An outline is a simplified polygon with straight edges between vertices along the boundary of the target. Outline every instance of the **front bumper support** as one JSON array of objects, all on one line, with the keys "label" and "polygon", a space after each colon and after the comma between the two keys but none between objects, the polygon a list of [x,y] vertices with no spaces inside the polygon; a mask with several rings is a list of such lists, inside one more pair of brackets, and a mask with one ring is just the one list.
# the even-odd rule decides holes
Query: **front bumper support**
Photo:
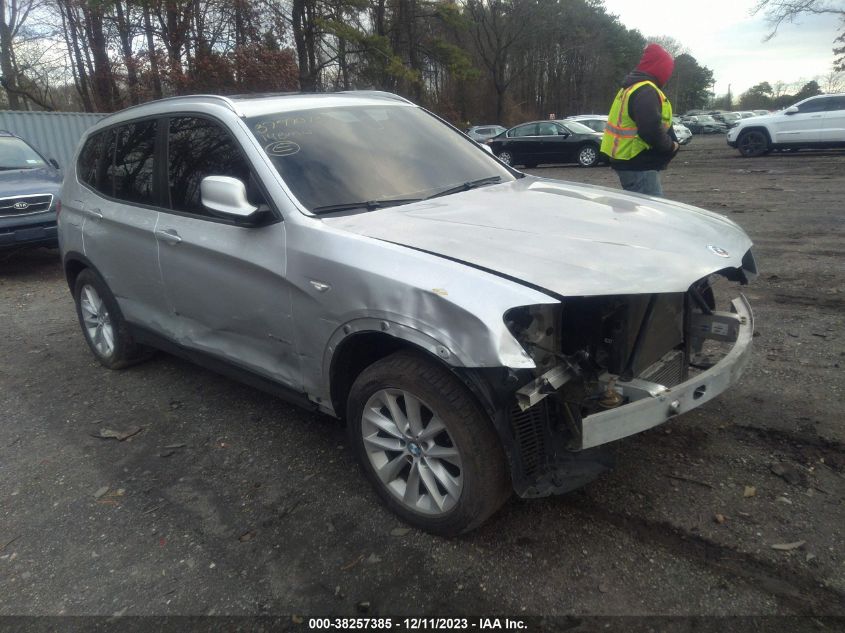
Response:
[{"label": "front bumper support", "polygon": [[700,406],[722,393],[738,380],[750,360],[754,325],[752,311],[746,298],[742,295],[732,301],[732,312],[738,315],[739,329],[736,342],[728,354],[714,366],[681,384],[668,388],[655,384],[652,390],[643,390],[640,384],[637,391],[646,392],[646,396],[624,405],[584,417],[581,421],[580,443],[576,438],[576,450],[588,449],[636,434],[659,425],[671,418]]}]

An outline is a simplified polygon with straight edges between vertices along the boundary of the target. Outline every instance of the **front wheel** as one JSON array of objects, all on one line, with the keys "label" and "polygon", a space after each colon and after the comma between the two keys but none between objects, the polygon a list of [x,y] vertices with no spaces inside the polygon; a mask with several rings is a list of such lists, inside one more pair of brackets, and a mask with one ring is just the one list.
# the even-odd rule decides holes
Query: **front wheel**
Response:
[{"label": "front wheel", "polygon": [[497,155],[500,160],[507,165],[512,166],[514,165],[514,157],[510,151],[504,150]]},{"label": "front wheel", "polygon": [[737,139],[737,147],[742,156],[747,157],[758,157],[769,152],[769,145],[767,135],[761,131],[753,130],[744,133]]},{"label": "front wheel", "polygon": [[599,157],[598,149],[595,145],[587,144],[579,148],[577,156],[578,164],[583,167],[591,167],[597,164]]},{"label": "front wheel", "polygon": [[371,365],[358,376],[351,389],[348,404],[348,434],[354,451],[367,476],[386,505],[404,521],[429,532],[446,536],[458,535],[478,527],[502,505],[512,491],[503,450],[491,421],[464,385],[445,368],[421,355],[408,352],[398,352]]}]

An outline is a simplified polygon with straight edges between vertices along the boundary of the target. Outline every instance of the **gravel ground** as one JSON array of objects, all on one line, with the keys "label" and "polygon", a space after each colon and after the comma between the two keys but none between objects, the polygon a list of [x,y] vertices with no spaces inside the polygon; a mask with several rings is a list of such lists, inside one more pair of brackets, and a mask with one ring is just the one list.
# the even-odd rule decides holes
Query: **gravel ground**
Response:
[{"label": "gravel ground", "polygon": [[[716,400],[668,425],[617,443],[617,469],[577,493],[532,502],[515,499],[478,532],[450,541],[405,528],[379,504],[345,445],[342,426],[327,417],[302,411],[260,392],[164,354],[126,371],[110,372],[96,363],[84,343],[55,251],[41,250],[0,255],[0,615],[265,615],[299,613],[315,615],[506,614],[525,615],[845,615],[845,548],[843,381],[843,218],[845,151],[774,153],[759,159],[743,160],[718,137],[695,137],[663,177],[667,197],[724,213],[743,226],[755,242],[761,277],[747,289],[758,323],[753,363],[740,384]],[[545,167],[530,171],[542,176],[619,186],[608,168]],[[125,430],[141,429],[124,441],[94,437],[102,428]]]}]

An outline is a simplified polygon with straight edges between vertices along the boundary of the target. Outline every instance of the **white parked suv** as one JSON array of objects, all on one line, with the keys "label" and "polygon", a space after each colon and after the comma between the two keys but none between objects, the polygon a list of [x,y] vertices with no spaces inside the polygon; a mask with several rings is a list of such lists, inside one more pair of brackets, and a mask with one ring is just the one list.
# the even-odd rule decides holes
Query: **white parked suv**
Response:
[{"label": "white parked suv", "polygon": [[789,149],[835,147],[845,147],[845,93],[810,97],[780,112],[744,119],[737,125],[729,130],[727,137],[728,145],[737,148],[743,156],[754,157],[763,155],[774,149]]}]

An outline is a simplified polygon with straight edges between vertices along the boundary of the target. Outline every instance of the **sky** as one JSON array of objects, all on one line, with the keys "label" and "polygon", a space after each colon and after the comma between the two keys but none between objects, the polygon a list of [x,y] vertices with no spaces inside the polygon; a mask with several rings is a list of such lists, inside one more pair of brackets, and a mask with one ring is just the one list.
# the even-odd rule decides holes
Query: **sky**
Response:
[{"label": "sky", "polygon": [[716,95],[725,94],[729,88],[735,98],[750,87],[763,81],[773,84],[779,80],[789,84],[825,75],[831,71],[834,57],[832,50],[839,25],[835,16],[802,16],[798,22],[782,24],[776,36],[767,42],[762,41],[771,30],[763,15],[751,16],[751,10],[757,0],[673,0],[604,0],[608,13],[617,15],[626,27],[639,30],[644,36],[671,36],[685,46],[698,63],[714,71]]}]

